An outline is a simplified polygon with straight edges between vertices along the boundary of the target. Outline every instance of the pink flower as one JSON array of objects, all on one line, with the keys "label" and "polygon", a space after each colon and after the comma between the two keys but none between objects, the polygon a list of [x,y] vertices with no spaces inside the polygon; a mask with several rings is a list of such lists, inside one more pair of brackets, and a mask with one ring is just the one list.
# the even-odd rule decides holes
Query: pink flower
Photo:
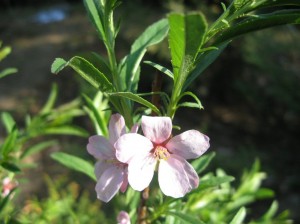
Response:
[{"label": "pink flower", "polygon": [[129,183],[133,189],[140,191],[149,186],[154,174],[154,170],[158,168],[158,179],[161,190],[165,195],[177,198],[182,197],[193,189],[198,187],[199,182],[199,178],[195,170],[186,160],[189,159],[194,159],[202,155],[209,147],[209,138],[196,130],[190,130],[174,137],[171,136],[172,128],[172,123],[170,117],[154,117],[142,116],[142,129],[145,136],[133,133],[122,135],[115,144],[116,152],[116,156],[118,160],[124,163],[128,163],[128,179]]},{"label": "pink flower", "polygon": [[118,224],[130,224],[131,222],[130,223],[130,218],[127,212],[123,211],[120,211],[120,212],[117,217]]},{"label": "pink flower", "polygon": [[11,178],[7,177],[3,179],[2,184],[2,197],[4,197],[10,194],[10,192],[18,186],[18,182],[12,180]]},{"label": "pink flower", "polygon": [[[119,114],[115,114],[111,116],[109,124],[109,140],[99,135],[91,136],[88,143],[87,148],[88,152],[95,157],[98,161],[95,165],[95,174],[98,181],[97,182],[95,189],[96,190],[98,199],[108,203],[112,198],[119,190],[123,193],[126,191],[128,184],[128,167],[126,163],[123,163],[117,160],[115,153],[114,143],[117,141],[120,136],[126,133],[126,128],[124,118]],[[137,126],[134,126],[132,130],[133,132],[137,132]]]}]

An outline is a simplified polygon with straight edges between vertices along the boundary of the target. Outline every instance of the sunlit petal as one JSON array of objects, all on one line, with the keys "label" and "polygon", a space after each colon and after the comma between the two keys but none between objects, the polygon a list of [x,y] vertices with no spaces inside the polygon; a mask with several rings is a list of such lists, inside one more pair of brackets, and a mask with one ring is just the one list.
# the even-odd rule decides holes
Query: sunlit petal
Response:
[{"label": "sunlit petal", "polygon": [[120,136],[126,133],[126,129],[124,117],[119,114],[113,114],[110,119],[109,126],[109,140],[112,145],[117,141]]},{"label": "sunlit petal", "polygon": [[173,197],[178,198],[182,197],[193,189],[197,187],[199,183],[199,178],[197,174],[191,165],[184,159],[176,155],[172,155],[166,161],[161,159],[159,166],[158,175],[159,185],[162,191],[165,195]]},{"label": "sunlit petal", "polygon": [[170,118],[168,117],[157,117],[143,116],[142,119],[142,128],[144,135],[148,138],[153,142],[157,144],[159,144],[165,141],[170,137],[172,130],[172,122]]},{"label": "sunlit petal", "polygon": [[128,163],[131,158],[136,155],[140,154],[144,154],[144,155],[150,152],[153,147],[153,145],[150,140],[143,136],[138,134],[132,133],[127,133],[129,134],[122,135],[114,145],[116,150],[116,156],[118,160],[124,163]]},{"label": "sunlit petal", "polygon": [[89,142],[87,146],[87,151],[96,158],[98,159],[109,158],[114,157],[115,151],[112,144],[111,146],[111,144],[107,139],[102,136],[96,135],[89,137]]},{"label": "sunlit petal", "polygon": [[205,135],[196,130],[189,130],[171,138],[167,144],[166,143],[166,147],[170,152],[180,156],[186,159],[192,159],[197,158],[205,152],[209,147],[210,146],[209,142],[209,138]]},{"label": "sunlit petal", "polygon": [[146,155],[148,156],[135,156],[130,162],[128,166],[128,180],[130,185],[134,190],[141,191],[148,187],[153,177],[156,164],[156,159],[150,154]]},{"label": "sunlit petal", "polygon": [[118,168],[114,166],[113,166],[108,169],[104,171],[104,172],[98,181],[96,186],[95,189],[96,190],[98,199],[105,202],[109,202],[112,198],[119,190],[122,184],[123,180],[123,170]]}]

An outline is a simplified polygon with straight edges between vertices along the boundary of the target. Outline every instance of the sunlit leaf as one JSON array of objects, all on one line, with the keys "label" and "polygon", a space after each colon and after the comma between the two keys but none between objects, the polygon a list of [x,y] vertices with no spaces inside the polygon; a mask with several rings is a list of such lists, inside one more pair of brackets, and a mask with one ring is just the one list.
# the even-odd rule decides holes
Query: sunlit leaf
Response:
[{"label": "sunlit leaf", "polygon": [[106,122],[103,117],[101,117],[100,111],[94,106],[93,102],[88,96],[83,94],[83,98],[88,108],[91,112],[95,120],[96,125],[97,124],[96,128],[101,130],[102,135],[107,136],[108,132],[106,124]]},{"label": "sunlit leaf", "polygon": [[205,169],[209,164],[213,158],[214,158],[216,154],[215,152],[211,152],[211,153],[204,155],[203,155],[197,159],[195,160],[191,163],[194,168],[198,174],[205,170]]},{"label": "sunlit leaf", "polygon": [[143,105],[149,108],[157,114],[159,115],[161,114],[158,108],[154,105],[148,101],[144,99],[136,94],[134,94],[130,92],[118,92],[114,93],[110,93],[109,96],[115,96],[122,97],[126,98]]},{"label": "sunlit leaf", "polygon": [[41,114],[45,113],[49,113],[54,106],[54,104],[55,104],[58,92],[58,88],[56,84],[53,84],[51,90],[50,94],[47,101],[43,107],[40,112]]},{"label": "sunlit leaf", "polygon": [[89,135],[87,131],[77,126],[71,125],[61,125],[63,126],[51,127],[47,127],[43,130],[40,131],[44,134],[66,135],[73,135],[83,137],[88,137]]},{"label": "sunlit leaf", "polygon": [[57,58],[54,62],[53,62],[51,71],[56,74],[61,71],[61,70],[67,66],[69,66],[75,70],[78,74],[93,86],[98,89],[104,92],[108,91],[112,91],[113,87],[111,83],[102,72],[99,71],[95,66],[85,59],[81,57],[77,56],[75,56],[72,58],[67,62],[62,59]]},{"label": "sunlit leaf", "polygon": [[230,224],[241,224],[245,218],[246,216],[246,210],[243,206],[237,213],[234,217],[232,221],[231,220]]},{"label": "sunlit leaf", "polygon": [[300,24],[300,10],[281,10],[273,13],[250,16],[239,22],[238,23],[231,26],[227,29],[219,33],[219,34],[217,38],[214,43],[217,44],[226,42],[231,40],[236,37],[246,33],[264,29],[267,28],[281,25],[290,24]]},{"label": "sunlit leaf", "polygon": [[[198,13],[193,13],[185,15],[176,13],[173,13],[168,16],[170,26],[169,39],[169,46],[171,51],[171,55],[174,77],[175,83],[178,79],[185,80],[190,68],[191,63],[193,63],[202,44],[205,33],[207,28],[207,24],[205,18],[202,14]],[[179,71],[185,71],[185,75]],[[185,76],[183,77],[178,77],[180,72],[180,76]],[[187,60],[191,62],[187,64]]]},{"label": "sunlit leaf", "polygon": [[216,187],[224,183],[230,182],[234,180],[235,178],[231,176],[227,176],[217,177],[211,176],[213,177],[209,177],[209,179],[201,180],[199,186],[196,191],[204,190],[205,189],[209,188]]},{"label": "sunlit leaf", "polygon": [[9,133],[13,130],[13,126],[14,127],[16,123],[12,116],[7,112],[2,112],[1,114],[1,118],[7,133]]},{"label": "sunlit leaf", "polygon": [[165,74],[171,78],[172,79],[174,79],[173,73],[168,69],[156,63],[149,61],[144,61],[144,63],[152,66],[161,72]]},{"label": "sunlit leaf", "polygon": [[214,62],[227,46],[229,42],[221,44],[217,46],[216,46],[218,50],[215,50],[207,51],[203,53],[198,56],[195,63],[195,67],[185,82],[183,87],[183,91],[188,88],[195,79],[198,78],[207,67]]},{"label": "sunlit leaf", "polygon": [[4,70],[0,72],[0,79],[4,77],[15,73],[19,71],[15,68],[8,68],[4,69]]},{"label": "sunlit leaf", "polygon": [[204,224],[197,216],[188,214],[189,213],[184,213],[180,211],[168,211],[167,214],[170,215],[171,215],[180,219],[181,221],[181,223],[186,224],[197,224],[195,223],[200,224]]},{"label": "sunlit leaf", "polygon": [[21,155],[20,158],[23,159],[29,156],[37,153],[49,147],[57,144],[58,142],[54,140],[50,140],[50,141],[41,142],[29,147],[26,149],[24,151]]},{"label": "sunlit leaf", "polygon": [[6,138],[3,144],[0,148],[0,150],[2,157],[6,158],[10,152],[14,150],[16,147],[16,143],[18,135],[18,130],[16,126],[17,125],[14,125],[9,134]]},{"label": "sunlit leaf", "polygon": [[122,61],[120,69],[121,75],[122,80],[124,80],[122,89],[127,91],[136,92],[139,79],[139,69],[140,63],[149,46],[156,44],[160,42],[165,38],[167,34],[169,29],[168,22],[165,18],[148,27],[140,36],[136,39],[131,48],[130,54],[126,56],[126,58]]},{"label": "sunlit leaf", "polygon": [[94,172],[94,166],[88,162],[79,157],[65,153],[61,152],[56,152],[51,154],[51,157],[63,165],[69,168],[85,174],[94,180],[96,180],[96,178]]}]

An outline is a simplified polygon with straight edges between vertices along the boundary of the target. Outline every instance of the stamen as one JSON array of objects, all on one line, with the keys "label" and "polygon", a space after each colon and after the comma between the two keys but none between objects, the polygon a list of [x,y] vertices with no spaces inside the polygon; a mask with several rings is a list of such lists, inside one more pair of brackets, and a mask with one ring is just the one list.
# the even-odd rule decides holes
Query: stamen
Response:
[{"label": "stamen", "polygon": [[166,148],[162,146],[156,146],[155,150],[154,151],[154,155],[157,159],[161,159],[166,160],[170,157],[170,154]]}]

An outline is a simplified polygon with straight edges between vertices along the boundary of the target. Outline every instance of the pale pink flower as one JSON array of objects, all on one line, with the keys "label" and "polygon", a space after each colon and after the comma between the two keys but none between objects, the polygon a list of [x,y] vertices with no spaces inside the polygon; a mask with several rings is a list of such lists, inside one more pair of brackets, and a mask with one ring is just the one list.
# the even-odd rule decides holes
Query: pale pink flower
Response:
[{"label": "pale pink flower", "polygon": [[131,224],[129,215],[128,213],[124,211],[120,211],[117,217],[117,220],[118,224]]},{"label": "pale pink flower", "polygon": [[18,182],[14,181],[10,178],[9,177],[5,177],[2,182],[2,197],[4,197],[10,194],[10,192],[18,186]]},{"label": "pale pink flower", "polygon": [[182,197],[193,189],[198,187],[199,182],[199,178],[195,170],[186,160],[189,159],[194,159],[202,155],[209,147],[209,138],[203,134],[196,130],[190,130],[178,135],[174,137],[171,136],[172,128],[172,120],[168,117],[155,117],[143,116],[141,123],[144,136],[134,133],[122,135],[115,144],[116,152],[116,156],[118,160],[124,163],[128,163],[128,179],[129,183],[133,189],[140,191],[148,187],[153,177],[155,169],[158,169],[158,179],[160,188],[165,195],[177,198]]},{"label": "pale pink flower", "polygon": [[[124,118],[119,114],[115,114],[111,116],[109,124],[109,140],[99,135],[95,135],[90,137],[87,147],[88,152],[95,157],[98,161],[95,165],[95,174],[97,179],[97,183],[95,189],[96,190],[98,199],[108,203],[112,198],[119,190],[124,193],[126,191],[128,184],[128,165],[117,160],[115,153],[114,143],[117,141],[120,136],[126,133],[126,128]],[[137,125],[132,128],[132,132],[137,132]]]}]

